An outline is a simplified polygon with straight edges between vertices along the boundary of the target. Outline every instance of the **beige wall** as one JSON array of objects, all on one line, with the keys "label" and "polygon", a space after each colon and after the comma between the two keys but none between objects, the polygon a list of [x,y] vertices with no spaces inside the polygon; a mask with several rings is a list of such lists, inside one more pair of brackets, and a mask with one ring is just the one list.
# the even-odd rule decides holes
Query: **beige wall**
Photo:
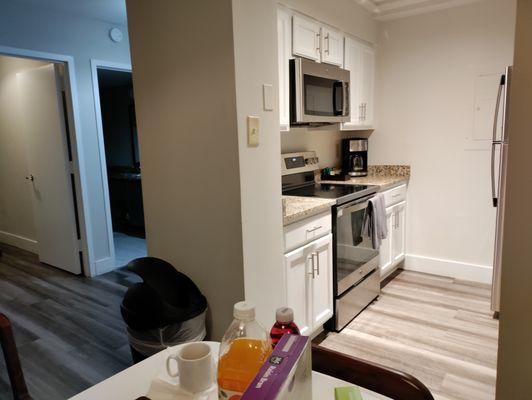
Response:
[{"label": "beige wall", "polygon": [[532,0],[518,0],[516,39],[516,46],[510,102],[509,127],[509,152],[504,233],[500,325],[497,389],[496,400],[529,400],[532,395],[532,339],[532,246],[532,209],[529,202],[532,197],[532,159],[529,152],[532,147],[532,122],[531,118],[532,90]]},{"label": "beige wall", "polygon": [[18,101],[17,73],[26,69],[42,66],[45,63],[19,58],[0,56],[0,241],[36,252],[36,235],[33,217],[32,196],[29,183],[25,178],[28,174],[27,152],[26,140],[21,129],[21,119],[24,115],[20,112]]},{"label": "beige wall", "polygon": [[[284,0],[280,2],[290,8],[308,15],[318,20],[340,29],[345,32],[371,43],[377,42],[378,34],[378,24],[367,10],[352,0],[332,0],[328,1],[312,0]],[[281,153],[312,150],[316,152],[320,160],[320,167],[333,166],[341,166],[340,142],[342,138],[355,137],[367,137],[368,132],[340,132],[337,125],[319,128],[293,128],[288,132],[281,132]]]},{"label": "beige wall", "polygon": [[491,202],[489,137],[492,111],[487,111],[485,132],[487,140],[481,143],[473,143],[467,139],[472,136],[474,121],[475,81],[479,74],[494,74],[493,90],[488,91],[495,95],[497,88],[497,75],[512,63],[515,19],[515,2],[511,0],[487,0],[468,5],[382,23],[378,44],[378,53],[376,93],[376,129],[371,135],[369,145],[370,164],[411,164],[412,170],[408,198],[407,265],[430,272],[489,282],[493,255],[495,212]]},{"label": "beige wall", "polygon": [[243,265],[239,164],[236,107],[231,0],[186,3],[169,0],[146,2],[142,0],[129,0],[127,4],[139,138],[143,176],[143,190],[148,250],[149,254],[166,260],[193,279],[208,299],[212,324],[212,338],[219,340],[230,322],[234,303],[244,298]]}]

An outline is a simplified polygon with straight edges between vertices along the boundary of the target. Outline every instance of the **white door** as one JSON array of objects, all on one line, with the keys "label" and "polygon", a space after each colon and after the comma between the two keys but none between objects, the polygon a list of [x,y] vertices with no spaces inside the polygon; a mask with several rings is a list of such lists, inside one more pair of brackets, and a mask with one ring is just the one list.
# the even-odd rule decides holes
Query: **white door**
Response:
[{"label": "white door", "polygon": [[279,105],[280,127],[280,131],[289,131],[290,127],[290,121],[289,86],[289,60],[291,56],[291,21],[290,16],[286,11],[279,9],[277,14],[278,40],[279,85]]},{"label": "white door", "polygon": [[395,217],[394,219],[393,242],[393,262],[397,263],[401,261],[405,258],[405,240],[406,232],[405,228],[406,216],[406,202],[402,202],[394,206],[394,213]]},{"label": "white door", "polygon": [[366,46],[362,46],[361,58],[362,80],[360,84],[361,89],[360,98],[362,117],[361,124],[369,127],[373,125],[374,96],[375,62],[375,52],[373,48]]},{"label": "white door", "polygon": [[388,232],[387,238],[382,241],[379,251],[380,263],[379,261],[380,271],[380,277],[385,278],[393,266],[393,260],[392,256],[393,252],[392,248],[393,242],[393,235],[394,207],[390,207],[386,209],[386,221]]},{"label": "white door", "polygon": [[343,44],[344,46],[343,36],[341,32],[331,28],[327,27],[322,27],[322,33],[321,58],[322,62],[336,65],[341,66],[343,65]]},{"label": "white door", "polygon": [[311,329],[311,302],[310,283],[312,271],[312,259],[313,243],[299,248],[285,255],[287,306],[292,308],[294,312],[295,323],[299,327],[301,334],[308,335]]},{"label": "white door", "polygon": [[50,64],[45,66],[21,72],[17,75],[18,79],[20,103],[20,111],[23,123],[22,128],[26,139],[28,156],[29,171],[34,180],[27,180],[33,190],[33,206],[38,245],[39,261],[76,274],[81,274],[81,267],[73,194],[72,179],[68,156],[66,124],[58,65]]},{"label": "white door", "polygon": [[311,59],[316,61],[320,61],[320,26],[317,22],[299,15],[294,15],[292,23],[292,36],[293,44],[292,48],[293,54]]},{"label": "white door", "polygon": [[312,288],[311,294],[312,300],[312,321],[313,329],[317,328],[323,324],[333,316],[333,296],[332,253],[332,233],[326,236],[315,241],[313,250],[315,271],[314,275],[308,275],[311,280]]},{"label": "white door", "polygon": [[361,79],[362,49],[361,44],[352,38],[346,37],[345,39],[344,56],[344,68],[350,71],[350,121],[342,124],[340,129],[345,130],[357,129],[361,123],[362,113],[362,108],[360,98],[361,89],[360,85]]}]

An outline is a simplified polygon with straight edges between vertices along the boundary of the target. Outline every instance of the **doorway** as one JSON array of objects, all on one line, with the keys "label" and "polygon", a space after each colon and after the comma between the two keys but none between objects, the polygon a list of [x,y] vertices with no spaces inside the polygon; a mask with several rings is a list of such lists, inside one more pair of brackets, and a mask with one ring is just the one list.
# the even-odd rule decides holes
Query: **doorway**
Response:
[{"label": "doorway", "polygon": [[0,242],[21,248],[37,254],[40,262],[80,275],[83,267],[82,236],[78,207],[72,138],[72,131],[69,88],[65,63],[0,55]]},{"label": "doorway", "polygon": [[112,231],[110,238],[114,252],[114,262],[112,268],[119,268],[124,266],[133,259],[147,256],[141,178],[141,167],[135,113],[135,108],[131,70],[127,68],[121,68],[101,64],[94,66],[93,72],[97,82],[100,121],[98,125],[101,129],[100,144],[103,148],[102,167],[107,177],[108,214],[108,224]]}]

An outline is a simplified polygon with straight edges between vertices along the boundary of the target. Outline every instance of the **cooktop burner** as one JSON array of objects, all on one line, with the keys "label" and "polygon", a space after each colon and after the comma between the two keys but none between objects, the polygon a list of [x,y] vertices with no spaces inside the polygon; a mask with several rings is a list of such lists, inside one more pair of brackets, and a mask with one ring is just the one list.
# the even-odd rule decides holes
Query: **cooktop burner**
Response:
[{"label": "cooktop burner", "polygon": [[376,192],[376,186],[362,185],[334,184],[324,184],[316,183],[296,188],[283,190],[284,195],[308,197],[314,197],[337,200],[337,204],[343,203],[369,195]]}]

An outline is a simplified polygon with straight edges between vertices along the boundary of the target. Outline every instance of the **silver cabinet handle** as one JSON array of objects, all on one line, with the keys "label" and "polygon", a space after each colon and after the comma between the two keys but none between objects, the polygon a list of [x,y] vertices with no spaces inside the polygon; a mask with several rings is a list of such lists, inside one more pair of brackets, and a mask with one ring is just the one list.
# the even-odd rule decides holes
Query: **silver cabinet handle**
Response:
[{"label": "silver cabinet handle", "polygon": [[330,36],[328,33],[325,37],[325,38],[327,45],[326,50],[325,48],[325,53],[328,54],[329,54],[330,50]]},{"label": "silver cabinet handle", "polygon": [[319,251],[317,251],[315,252],[316,260],[317,272],[317,276],[321,275],[320,274],[320,264],[319,255]]},{"label": "silver cabinet handle", "polygon": [[396,216],[396,229],[399,229],[400,227],[400,219],[397,213]]},{"label": "silver cabinet handle", "polygon": [[311,263],[311,272],[308,272],[308,274],[312,276],[313,279],[315,279],[315,274],[314,257],[314,253],[310,253],[312,254],[308,257],[307,256],[307,261],[310,257]]},{"label": "silver cabinet handle", "polygon": [[317,38],[316,43],[317,43],[316,46],[316,51],[318,51],[319,53],[320,49],[320,42],[319,44],[320,33],[316,33],[316,40]]},{"label": "silver cabinet handle", "polygon": [[317,230],[322,228],[321,224],[320,226],[316,226],[311,229],[307,229],[306,231],[307,233],[311,233]]}]

